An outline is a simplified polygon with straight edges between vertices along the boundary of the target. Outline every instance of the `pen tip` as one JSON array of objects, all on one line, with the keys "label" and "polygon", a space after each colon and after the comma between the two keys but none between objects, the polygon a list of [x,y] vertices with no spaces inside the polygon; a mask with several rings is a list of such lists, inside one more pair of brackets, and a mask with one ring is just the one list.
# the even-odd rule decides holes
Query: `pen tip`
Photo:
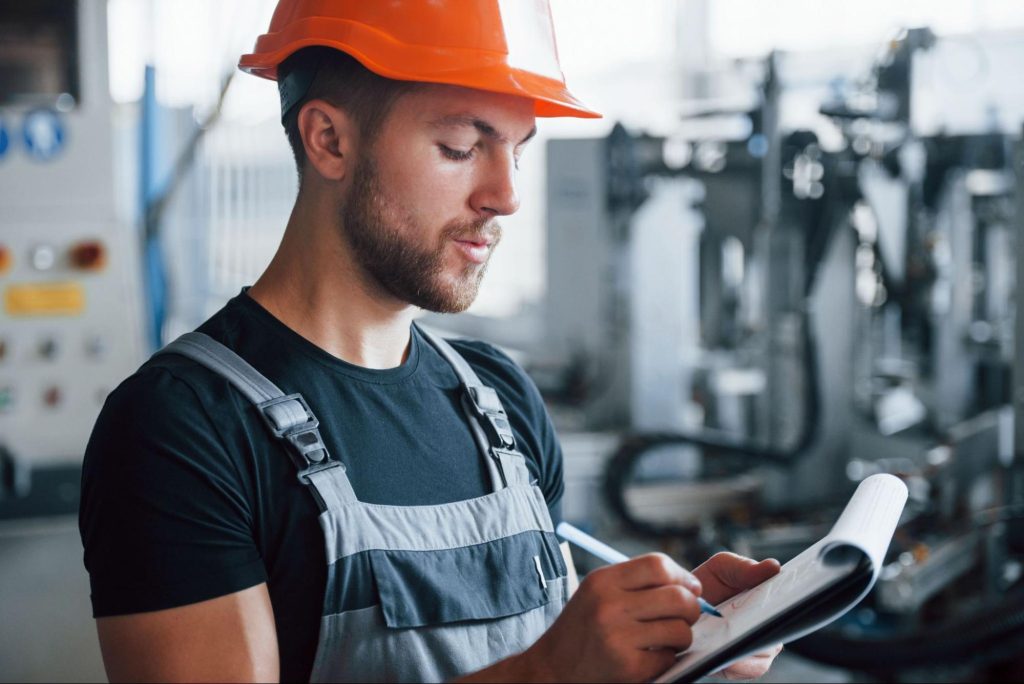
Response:
[{"label": "pen tip", "polygon": [[702,612],[720,618],[724,617],[721,613],[708,602],[702,598],[697,598]]}]

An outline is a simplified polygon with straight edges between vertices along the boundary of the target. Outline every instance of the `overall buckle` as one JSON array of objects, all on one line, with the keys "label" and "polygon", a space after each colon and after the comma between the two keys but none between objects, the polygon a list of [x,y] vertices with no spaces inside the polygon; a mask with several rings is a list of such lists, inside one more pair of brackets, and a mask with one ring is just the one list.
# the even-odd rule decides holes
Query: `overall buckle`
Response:
[{"label": "overall buckle", "polygon": [[300,394],[292,394],[270,400],[258,405],[263,421],[275,436],[286,444],[288,453],[299,470],[299,479],[304,482],[306,477],[313,472],[340,465],[340,461],[332,461],[318,429],[319,422],[304,399]]},{"label": "overall buckle", "polygon": [[486,386],[469,386],[466,395],[473,410],[482,420],[482,426],[494,448],[515,450],[515,439],[505,411],[494,389]]}]

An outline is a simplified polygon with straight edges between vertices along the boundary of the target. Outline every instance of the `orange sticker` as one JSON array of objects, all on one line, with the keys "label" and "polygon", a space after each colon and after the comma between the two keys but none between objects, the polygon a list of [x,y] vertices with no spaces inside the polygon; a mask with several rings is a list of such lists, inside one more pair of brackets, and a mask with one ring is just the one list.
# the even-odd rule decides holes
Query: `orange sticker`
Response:
[{"label": "orange sticker", "polygon": [[4,305],[6,313],[11,316],[73,316],[82,314],[85,307],[85,291],[80,283],[40,283],[38,284],[9,285],[4,292]]}]

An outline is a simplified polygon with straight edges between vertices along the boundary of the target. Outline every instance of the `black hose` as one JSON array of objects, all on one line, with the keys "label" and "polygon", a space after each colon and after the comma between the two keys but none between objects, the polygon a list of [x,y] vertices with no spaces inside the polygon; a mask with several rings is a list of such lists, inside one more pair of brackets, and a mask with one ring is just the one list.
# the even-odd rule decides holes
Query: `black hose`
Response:
[{"label": "black hose", "polygon": [[811,318],[805,314],[803,326],[805,381],[807,388],[801,435],[796,445],[783,450],[760,446],[725,436],[706,434],[697,435],[671,432],[650,432],[627,435],[606,466],[603,484],[605,499],[612,511],[632,530],[642,535],[652,537],[672,537],[685,536],[692,530],[674,526],[651,523],[634,516],[625,499],[625,491],[641,458],[651,449],[669,445],[690,445],[699,447],[720,457],[731,455],[750,465],[769,464],[783,466],[791,465],[799,456],[807,451],[817,438],[820,420],[820,389],[816,341],[813,334]]},{"label": "black hose", "polygon": [[801,656],[823,664],[866,672],[880,673],[948,664],[981,667],[1024,655],[1024,590],[1017,590],[993,606],[988,605],[966,617],[959,617],[937,626],[924,626],[909,634],[883,635],[866,637],[845,635],[837,629],[818,631],[786,647]]},{"label": "black hose", "polygon": [[603,487],[606,501],[613,512],[633,531],[651,537],[685,536],[692,530],[669,525],[652,524],[633,516],[625,500],[625,489],[631,480],[637,464],[646,452],[657,447],[683,444],[699,447],[720,459],[732,456],[745,468],[761,465],[790,466],[799,458],[808,452],[818,436],[821,413],[821,393],[817,343],[813,329],[813,318],[810,312],[810,299],[816,287],[820,266],[826,256],[829,244],[841,225],[848,221],[848,213],[857,198],[856,192],[846,187],[836,169],[836,161],[829,159],[828,174],[838,180],[828,185],[817,209],[803,217],[805,221],[825,226],[826,230],[809,232],[811,242],[804,286],[804,309],[801,315],[803,338],[803,361],[806,390],[801,434],[795,445],[782,449],[757,444],[724,435],[715,435],[707,431],[697,434],[666,432],[650,432],[627,435],[606,466]]}]

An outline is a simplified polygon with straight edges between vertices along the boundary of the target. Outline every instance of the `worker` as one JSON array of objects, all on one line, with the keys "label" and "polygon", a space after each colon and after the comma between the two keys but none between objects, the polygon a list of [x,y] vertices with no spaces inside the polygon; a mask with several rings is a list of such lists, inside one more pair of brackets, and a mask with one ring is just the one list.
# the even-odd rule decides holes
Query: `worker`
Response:
[{"label": "worker", "polygon": [[[158,353],[111,394],[94,429],[85,457],[80,524],[104,664],[111,680],[408,681],[642,681],[654,677],[690,644],[700,596],[717,603],[778,573],[779,564],[720,553],[689,573],[663,554],[650,554],[589,573],[570,599],[568,568],[552,532],[563,490],[562,453],[539,393],[524,371],[499,349],[479,341],[442,339],[413,323],[417,311],[460,312],[472,303],[502,231],[497,219],[518,210],[515,172],[540,116],[597,117],[568,92],[559,66],[547,0],[280,0],[268,31],[240,61],[241,70],[279,83],[283,124],[300,172],[298,195],[278,250],[264,273],[197,329]],[[766,672],[777,648],[733,665],[725,675],[746,678]]]}]

